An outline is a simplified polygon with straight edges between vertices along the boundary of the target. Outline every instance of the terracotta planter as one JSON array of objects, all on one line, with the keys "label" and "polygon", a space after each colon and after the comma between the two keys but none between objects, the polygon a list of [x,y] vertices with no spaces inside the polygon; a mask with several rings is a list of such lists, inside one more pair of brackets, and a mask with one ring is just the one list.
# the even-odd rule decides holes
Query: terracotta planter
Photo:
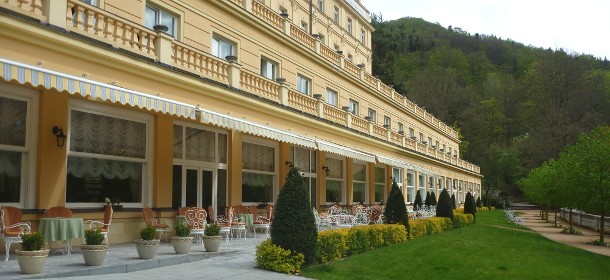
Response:
[{"label": "terracotta planter", "polygon": [[108,245],[103,244],[101,245],[81,245],[81,249],[86,266],[98,266],[102,265],[104,261],[108,251]]},{"label": "terracotta planter", "polygon": [[161,241],[157,239],[151,240],[145,240],[139,239],[137,240],[136,241],[136,246],[139,257],[139,258],[144,259],[153,259],[156,255],[160,242]]},{"label": "terracotta planter", "polygon": [[192,245],[193,239],[194,237],[190,236],[188,237],[184,237],[175,236],[171,237],[171,242],[174,248],[176,254],[188,254]]},{"label": "terracotta planter", "polygon": [[224,236],[218,236],[203,236],[203,243],[207,252],[217,252]]},{"label": "terracotta planter", "polygon": [[41,272],[48,257],[49,250],[47,248],[46,250],[32,251],[26,251],[16,250],[17,257],[19,266],[23,274],[36,274]]}]

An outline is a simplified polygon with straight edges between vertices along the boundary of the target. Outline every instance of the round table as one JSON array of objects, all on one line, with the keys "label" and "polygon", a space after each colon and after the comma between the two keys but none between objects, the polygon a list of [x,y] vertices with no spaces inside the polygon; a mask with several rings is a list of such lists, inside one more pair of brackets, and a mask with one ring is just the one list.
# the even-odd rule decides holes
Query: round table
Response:
[{"label": "round table", "polygon": [[62,241],[66,242],[67,248],[67,255],[71,254],[71,247],[70,240],[77,238],[84,238],[84,223],[82,218],[40,218],[39,231],[45,238],[45,241],[49,243],[56,241]]}]

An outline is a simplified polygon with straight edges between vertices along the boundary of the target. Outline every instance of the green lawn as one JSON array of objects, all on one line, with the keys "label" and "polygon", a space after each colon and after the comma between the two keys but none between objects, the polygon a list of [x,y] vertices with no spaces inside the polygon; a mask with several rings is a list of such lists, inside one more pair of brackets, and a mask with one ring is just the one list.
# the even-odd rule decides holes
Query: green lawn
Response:
[{"label": "green lawn", "polygon": [[510,224],[504,219],[504,213],[499,210],[494,211],[478,213],[476,224],[452,231],[408,241],[404,243],[353,256],[332,263],[310,267],[302,271],[301,276],[319,279],[502,279],[610,279],[610,257],[602,256],[583,250],[550,241],[538,234]]}]

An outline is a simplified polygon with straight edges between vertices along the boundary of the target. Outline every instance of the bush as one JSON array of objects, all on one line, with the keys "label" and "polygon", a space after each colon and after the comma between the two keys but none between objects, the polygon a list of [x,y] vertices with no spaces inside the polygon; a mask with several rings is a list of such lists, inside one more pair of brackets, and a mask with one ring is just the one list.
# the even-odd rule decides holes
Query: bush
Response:
[{"label": "bush", "polygon": [[472,215],[470,214],[456,214],[453,222],[454,226],[455,229],[460,228],[474,223],[474,219]]},{"label": "bush", "polygon": [[140,236],[142,240],[154,240],[156,236],[156,229],[155,227],[151,225],[147,225],[146,227],[141,229],[140,232]]},{"label": "bush", "polygon": [[431,196],[429,190],[426,194],[425,202],[423,203],[427,206],[431,206],[432,205],[431,202]]},{"label": "bush", "polygon": [[445,217],[451,219],[453,222],[454,218],[454,215],[450,197],[448,192],[445,188],[440,192],[438,204],[436,208],[436,216],[439,217]]},{"label": "bush", "polygon": [[406,207],[402,193],[398,187],[397,183],[393,181],[388,200],[388,201],[384,211],[385,221],[386,224],[400,224],[404,226],[408,230],[409,225]]},{"label": "bush", "polygon": [[456,199],[455,194],[452,194],[451,197],[451,201],[452,207],[453,209],[457,209],[457,203]]},{"label": "bush", "polygon": [[476,208],[475,201],[473,195],[469,192],[467,192],[464,205],[464,213],[469,214],[471,214],[473,217],[474,221],[476,221]]},{"label": "bush", "polygon": [[437,201],[436,197],[435,192],[431,192],[430,195],[431,196],[430,201],[432,206],[436,206],[437,205]]},{"label": "bush", "polygon": [[276,245],[269,239],[259,244],[256,248],[256,261],[258,266],[263,269],[283,273],[298,273],[304,261],[304,256],[300,253],[294,253],[289,250],[284,249]]},{"label": "bush", "polygon": [[[175,228],[176,236],[181,237],[187,237],[190,235],[191,229],[185,224],[181,222],[177,222],[179,223],[176,223]],[[207,234],[207,231],[206,232]]]},{"label": "bush", "polygon": [[370,249],[369,237],[366,231],[362,229],[358,228],[350,228],[348,232],[347,239],[349,254],[352,255],[359,254],[365,252]]},{"label": "bush", "polygon": [[204,234],[207,236],[218,236],[220,232],[221,227],[217,224],[207,224],[205,230]]},{"label": "bush", "polygon": [[95,229],[87,230],[85,232],[85,243],[88,245],[100,245],[103,243],[104,237],[99,228],[93,228]]},{"label": "bush", "polygon": [[476,200],[476,204],[477,208],[479,208],[483,207],[483,204],[481,200],[480,195]]},{"label": "bush", "polygon": [[342,259],[346,256],[348,250],[347,243],[347,230],[343,229],[336,230],[326,230],[318,234],[317,247],[317,259],[319,263],[325,263],[331,261]]},{"label": "bush", "polygon": [[434,217],[430,218],[426,218],[411,221],[410,239],[414,239],[420,237],[439,233],[453,229],[453,224],[450,218],[442,217]]},{"label": "bush", "polygon": [[22,241],[21,246],[23,251],[37,251],[42,250],[44,243],[44,236],[39,232],[34,232],[29,234],[25,234],[21,236]]},{"label": "bush", "polygon": [[415,200],[413,206],[414,204],[414,210],[416,210],[421,209],[424,204],[422,200],[421,193],[420,195],[420,190],[417,190]]},{"label": "bush", "polygon": [[283,248],[294,252],[303,254],[306,265],[314,262],[316,254],[317,230],[315,223],[315,218],[310,206],[308,190],[297,168],[290,168],[284,186],[278,196],[274,216],[274,220],[271,226],[271,239],[273,243]]}]

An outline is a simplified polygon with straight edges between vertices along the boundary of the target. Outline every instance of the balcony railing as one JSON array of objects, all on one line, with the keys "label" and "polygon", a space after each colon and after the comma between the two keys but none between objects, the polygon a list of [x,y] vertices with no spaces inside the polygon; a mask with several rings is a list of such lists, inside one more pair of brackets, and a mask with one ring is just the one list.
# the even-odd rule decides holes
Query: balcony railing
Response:
[{"label": "balcony railing", "polygon": [[[132,22],[93,6],[74,0],[67,0],[67,6],[51,5],[43,7],[41,0],[0,0],[2,7],[47,21],[51,24],[58,26],[65,24],[66,29],[110,44],[115,47],[125,49],[138,54],[153,58],[158,61],[227,85],[234,88],[247,90],[259,96],[336,123],[386,141],[402,146],[407,149],[417,151],[432,157],[475,172],[480,172],[480,168],[462,160],[452,157],[388,129],[326,103],[321,99],[316,99],[289,89],[288,86],[265,78],[258,74],[247,71],[236,61],[229,61],[215,57],[208,53],[178,41],[165,33],[152,31],[138,23]],[[254,0],[230,0],[287,35],[293,38],[333,64],[338,66],[351,76],[355,82],[367,85],[371,92],[402,108],[413,116],[451,137],[457,140],[457,132],[399,94],[391,87],[386,85],[327,46],[320,43],[319,39],[313,37],[267,7]]]}]

